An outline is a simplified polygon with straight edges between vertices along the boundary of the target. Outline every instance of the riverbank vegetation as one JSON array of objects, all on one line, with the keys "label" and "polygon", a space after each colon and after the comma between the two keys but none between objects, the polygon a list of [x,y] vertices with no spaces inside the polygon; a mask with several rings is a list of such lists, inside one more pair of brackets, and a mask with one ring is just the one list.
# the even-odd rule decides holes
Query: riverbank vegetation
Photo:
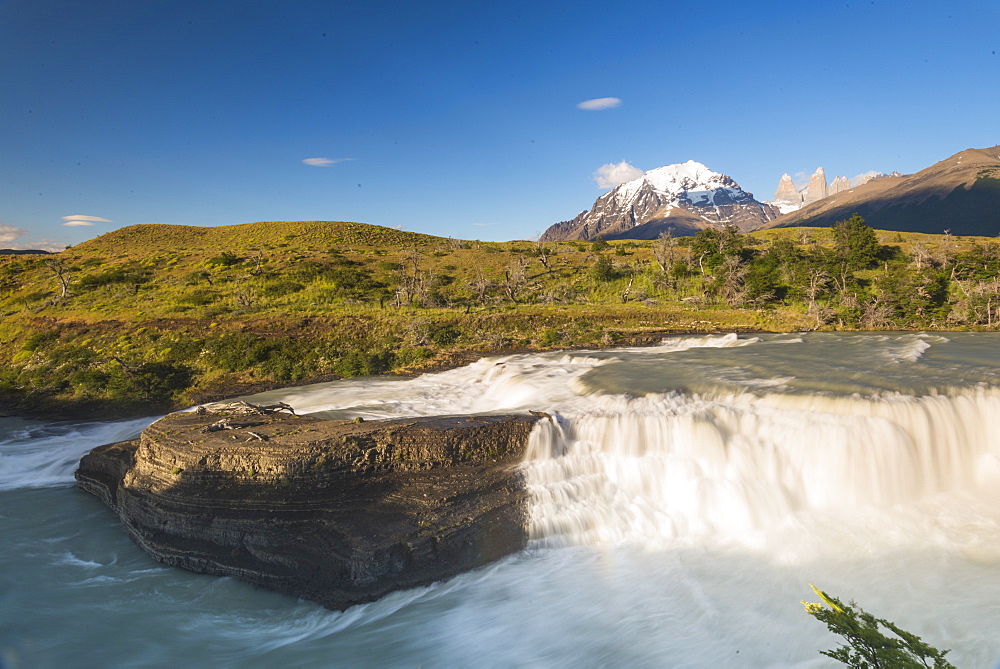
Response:
[{"label": "riverbank vegetation", "polygon": [[941,651],[924,642],[920,637],[904,630],[891,621],[876,617],[858,606],[855,601],[848,604],[812,586],[817,595],[822,599],[821,603],[802,602],[807,613],[825,624],[830,631],[842,637],[847,642],[832,650],[820,651],[820,653],[853,668],[861,669],[878,668],[909,669],[956,669],[945,657],[950,650]]},{"label": "riverbank vegetation", "polygon": [[711,229],[689,238],[662,237],[656,241],[483,242],[441,238],[364,224],[331,222],[259,223],[211,228],[149,225],[125,227],[52,256],[0,255],[0,400],[7,411],[152,411],[270,386],[341,377],[429,369],[499,351],[618,345],[659,338],[663,333],[811,329],[996,329],[1000,306],[1000,245],[995,239],[873,231],[856,217],[828,229],[781,229],[744,235],[733,229]]}]

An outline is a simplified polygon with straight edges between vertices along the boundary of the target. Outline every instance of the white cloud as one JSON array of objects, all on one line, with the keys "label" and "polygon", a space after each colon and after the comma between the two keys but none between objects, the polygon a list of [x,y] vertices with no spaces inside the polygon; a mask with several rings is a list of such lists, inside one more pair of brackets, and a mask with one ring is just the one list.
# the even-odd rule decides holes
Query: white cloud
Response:
[{"label": "white cloud", "polygon": [[303,159],[302,163],[312,166],[327,166],[342,162],[353,161],[353,158],[336,158],[332,159],[323,157],[318,157]]},{"label": "white cloud", "polygon": [[66,243],[55,240],[44,238],[37,241],[24,244],[17,247],[15,247],[27,250],[42,250],[52,252],[58,252],[64,250],[68,246]]},{"label": "white cloud", "polygon": [[611,97],[592,99],[581,102],[576,105],[578,109],[590,111],[596,111],[614,108],[620,106],[622,102],[619,98]]},{"label": "white cloud", "polygon": [[0,242],[10,242],[21,237],[28,231],[17,227],[0,223]]},{"label": "white cloud", "polygon": [[615,164],[604,164],[592,175],[600,188],[612,188],[640,177],[644,174],[643,170],[636,168],[625,161]]},{"label": "white cloud", "polygon": [[850,179],[850,183],[852,187],[858,186],[866,180],[869,180],[879,175],[880,173],[871,169],[870,171],[860,174]]},{"label": "white cloud", "polygon": [[105,218],[93,216],[83,215],[71,215],[69,216],[63,216],[62,219],[66,221],[76,221],[99,222],[113,222],[110,220]]},{"label": "white cloud", "polygon": [[61,225],[69,227],[88,226],[93,226],[94,224],[93,222],[85,220],[77,220],[68,220]]}]

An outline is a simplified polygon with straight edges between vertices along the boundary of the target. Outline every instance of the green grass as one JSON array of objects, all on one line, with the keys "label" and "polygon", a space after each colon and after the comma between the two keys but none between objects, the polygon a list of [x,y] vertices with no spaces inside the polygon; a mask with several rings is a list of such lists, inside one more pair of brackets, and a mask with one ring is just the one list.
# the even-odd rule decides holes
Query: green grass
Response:
[{"label": "green grass", "polygon": [[[717,278],[701,273],[692,238],[677,240],[674,271],[665,275],[656,261],[652,242],[614,241],[601,251],[588,242],[483,242],[442,238],[365,224],[341,222],[264,222],[220,227],[149,225],[124,227],[52,256],[0,256],[0,399],[16,410],[54,410],[60,407],[85,407],[93,411],[171,407],[253,388],[331,378],[431,368],[491,351],[613,345],[650,331],[703,332],[742,330],[786,331],[818,326],[792,278],[783,298],[748,304],[722,296]],[[745,258],[756,258],[784,239],[803,258],[824,258],[834,244],[829,229],[804,228],[761,231],[746,238]],[[918,248],[936,254],[945,243],[952,255],[993,246],[994,240],[880,231],[879,242],[897,248],[895,265]],[[856,273],[859,289],[877,294],[878,267]],[[825,327],[856,327],[848,312]],[[925,317],[919,327],[941,327],[946,323]],[[822,305],[837,307],[826,294]]]}]

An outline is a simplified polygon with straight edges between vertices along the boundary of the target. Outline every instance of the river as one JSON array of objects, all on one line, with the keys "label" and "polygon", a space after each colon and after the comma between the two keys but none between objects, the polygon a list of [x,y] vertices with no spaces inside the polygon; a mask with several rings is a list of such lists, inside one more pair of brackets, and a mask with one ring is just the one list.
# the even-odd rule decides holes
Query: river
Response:
[{"label": "river", "polygon": [[72,484],[78,458],[94,446],[135,436],[151,419],[70,424],[3,418],[0,426],[0,667],[172,666],[505,666],[840,667],[817,653],[841,641],[804,612],[799,600],[817,601],[809,582],[925,638],[959,667],[1000,667],[1000,335],[991,333],[802,333],[781,335],[678,337],[649,348],[531,354],[484,359],[466,367],[410,379],[368,378],[286,389],[253,396],[255,401],[285,401],[301,412],[329,418],[369,418],[478,412],[547,411],[559,420],[536,427],[524,467],[532,498],[529,549],[480,570],[339,613],[225,578],[193,574],[158,564],[130,543],[111,511]]}]

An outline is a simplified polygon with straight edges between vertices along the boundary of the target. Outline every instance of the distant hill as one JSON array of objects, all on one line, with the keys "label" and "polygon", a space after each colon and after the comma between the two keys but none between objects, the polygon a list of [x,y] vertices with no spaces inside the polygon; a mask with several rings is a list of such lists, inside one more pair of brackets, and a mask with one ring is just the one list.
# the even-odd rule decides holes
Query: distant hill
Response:
[{"label": "distant hill", "polygon": [[325,249],[335,246],[348,248],[352,246],[367,247],[396,247],[404,245],[419,246],[443,241],[439,237],[362,223],[330,221],[297,221],[293,222],[262,222],[212,227],[159,224],[146,224],[123,227],[77,245],[76,250],[87,252],[145,254],[185,248],[212,249],[220,251],[246,252],[268,247],[287,247],[293,239],[295,247]]},{"label": "distant hill", "polygon": [[957,235],[996,236],[1000,231],[1000,145],[985,149],[967,149],[912,175],[882,177],[807,205],[766,224],[762,228],[807,226],[814,227],[827,227],[856,213],[860,214],[871,227],[883,230],[939,234],[946,229]]},{"label": "distant hill", "polygon": [[24,250],[20,249],[0,249],[0,255],[27,255],[48,254],[48,251],[33,249],[28,249]]},{"label": "distant hill", "polygon": [[615,239],[655,240],[662,232],[671,229],[675,235],[692,235],[705,228],[717,225],[734,225],[744,231],[755,230],[780,214],[777,209],[756,200],[751,193],[746,192],[730,177],[713,171],[697,161],[689,161],[682,164],[669,165],[648,171],[638,178],[620,185],[599,197],[590,210],[582,212],[571,220],[555,224],[544,232],[540,241]]}]

